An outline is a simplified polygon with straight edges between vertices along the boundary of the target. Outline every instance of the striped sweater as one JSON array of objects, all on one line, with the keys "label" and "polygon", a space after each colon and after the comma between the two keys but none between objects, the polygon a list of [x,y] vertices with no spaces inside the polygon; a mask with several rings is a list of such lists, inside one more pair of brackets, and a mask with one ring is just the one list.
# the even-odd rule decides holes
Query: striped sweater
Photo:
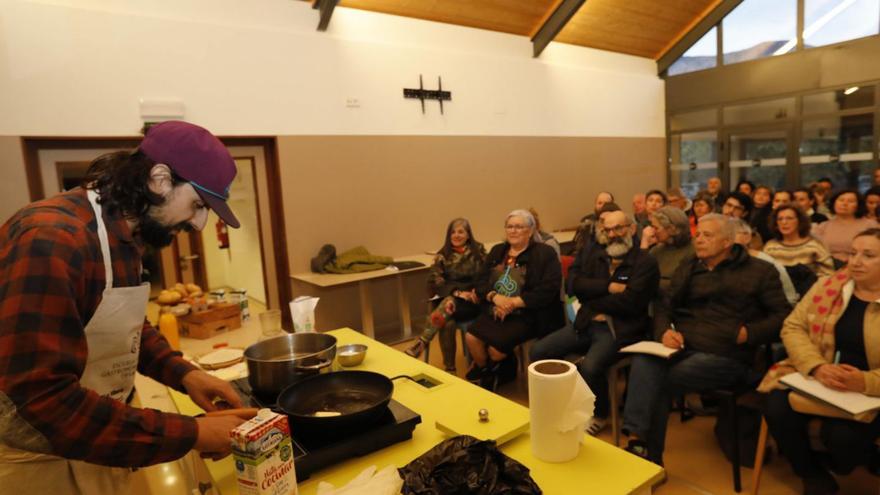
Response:
[{"label": "striped sweater", "polygon": [[763,251],[771,256],[784,266],[794,266],[799,264],[803,264],[809,268],[818,276],[831,275],[834,271],[834,265],[830,254],[823,244],[813,237],[809,237],[804,242],[794,245],[787,245],[776,239],[769,240],[764,246]]}]

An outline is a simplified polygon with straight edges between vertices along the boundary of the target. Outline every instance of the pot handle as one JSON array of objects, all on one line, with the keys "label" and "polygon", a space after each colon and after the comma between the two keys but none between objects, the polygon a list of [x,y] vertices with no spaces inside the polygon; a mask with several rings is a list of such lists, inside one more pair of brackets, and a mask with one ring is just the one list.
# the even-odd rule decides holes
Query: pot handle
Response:
[{"label": "pot handle", "polygon": [[294,371],[300,372],[301,371],[314,371],[319,370],[331,364],[333,362],[330,360],[326,360],[326,359],[314,365],[304,366],[300,366],[294,365]]}]

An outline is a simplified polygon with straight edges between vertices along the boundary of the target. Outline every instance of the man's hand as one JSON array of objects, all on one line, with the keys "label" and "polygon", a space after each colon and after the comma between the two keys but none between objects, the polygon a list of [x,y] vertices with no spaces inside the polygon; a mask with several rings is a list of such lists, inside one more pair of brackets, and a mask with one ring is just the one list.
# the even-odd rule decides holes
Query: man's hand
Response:
[{"label": "man's hand", "polygon": [[662,336],[661,341],[663,345],[669,348],[676,349],[684,349],[684,336],[680,333],[671,328],[666,330]]},{"label": "man's hand", "polygon": [[627,285],[622,283],[616,282],[610,282],[608,288],[608,292],[611,294],[618,294],[624,292],[626,289]]},{"label": "man's hand", "polygon": [[234,408],[239,408],[243,406],[239,396],[233,389],[229,383],[200,370],[195,370],[184,375],[181,383],[194,403],[206,411],[210,412],[218,409],[214,403],[216,399],[222,400],[227,402]]},{"label": "man's hand", "polygon": [[836,390],[847,391],[864,392],[865,388],[864,376],[862,372],[856,368],[846,364],[834,365],[836,364],[823,364],[814,369],[812,374],[819,382],[828,387]]},{"label": "man's hand", "polygon": [[194,449],[200,452],[202,457],[210,458],[217,461],[231,453],[230,431],[245,421],[244,419],[236,415],[223,415],[221,416],[206,416],[196,418],[198,429],[198,433]]},{"label": "man's hand", "polygon": [[657,243],[656,233],[655,229],[651,226],[647,226],[643,229],[641,238],[640,247],[642,249],[647,249]]},{"label": "man's hand", "polygon": [[738,344],[743,344],[747,342],[748,338],[748,331],[746,327],[745,326],[741,326],[739,330],[737,335],[736,342]]}]

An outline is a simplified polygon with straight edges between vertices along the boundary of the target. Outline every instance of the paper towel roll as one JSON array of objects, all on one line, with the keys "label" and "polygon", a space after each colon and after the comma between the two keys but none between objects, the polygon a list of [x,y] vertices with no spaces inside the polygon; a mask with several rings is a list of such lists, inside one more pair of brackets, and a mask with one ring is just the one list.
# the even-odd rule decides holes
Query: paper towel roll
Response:
[{"label": "paper towel roll", "polygon": [[530,420],[530,432],[532,452],[537,458],[547,462],[566,462],[577,456],[585,426],[593,414],[595,396],[582,378],[573,364],[560,360],[541,360],[531,364],[528,369],[528,377]]}]

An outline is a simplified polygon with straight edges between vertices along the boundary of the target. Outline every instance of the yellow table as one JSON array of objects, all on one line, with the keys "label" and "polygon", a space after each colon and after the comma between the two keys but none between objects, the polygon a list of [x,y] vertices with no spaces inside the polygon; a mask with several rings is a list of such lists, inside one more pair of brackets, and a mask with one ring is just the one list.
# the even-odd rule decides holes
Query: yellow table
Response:
[{"label": "yellow table", "polygon": [[[435,426],[437,419],[448,418],[457,414],[474,415],[481,408],[489,408],[492,421],[503,421],[507,418],[520,418],[528,412],[526,408],[377,342],[351,329],[341,329],[328,332],[337,337],[340,344],[362,343],[369,346],[366,359],[357,369],[365,369],[393,376],[401,374],[424,375],[443,384],[428,390],[407,380],[395,380],[394,399],[420,414],[423,422],[416,427],[411,441],[402,442],[365,456],[352,459],[313,474],[309,479],[299,485],[300,495],[314,495],[319,481],[327,481],[338,487],[344,485],[368,466],[375,465],[380,469],[390,464],[400,468],[446,438]],[[651,486],[663,478],[662,468],[586,434],[579,454],[573,461],[555,464],[541,461],[532,456],[528,432],[500,445],[503,452],[531,469],[531,475],[546,495],[564,495],[578,493],[615,494],[650,493]],[[219,493],[223,495],[237,494],[233,463],[230,457],[217,462],[207,461],[208,470]],[[180,413],[193,415],[202,411],[185,396],[174,391],[172,395]],[[475,421],[473,435],[480,438],[479,423]]]},{"label": "yellow table", "polygon": [[396,278],[398,297],[398,306],[404,331],[404,338],[409,338],[412,333],[409,298],[403,282],[402,274],[429,269],[434,260],[434,256],[426,254],[396,258],[395,261],[416,261],[421,263],[425,266],[401,270],[392,270],[386,269],[350,274],[341,274],[304,272],[291,275],[292,279],[319,287],[324,288],[357,283],[359,291],[359,302],[361,311],[362,329],[364,334],[372,338],[374,334],[374,324],[372,298],[369,284],[370,280],[392,276]]}]

